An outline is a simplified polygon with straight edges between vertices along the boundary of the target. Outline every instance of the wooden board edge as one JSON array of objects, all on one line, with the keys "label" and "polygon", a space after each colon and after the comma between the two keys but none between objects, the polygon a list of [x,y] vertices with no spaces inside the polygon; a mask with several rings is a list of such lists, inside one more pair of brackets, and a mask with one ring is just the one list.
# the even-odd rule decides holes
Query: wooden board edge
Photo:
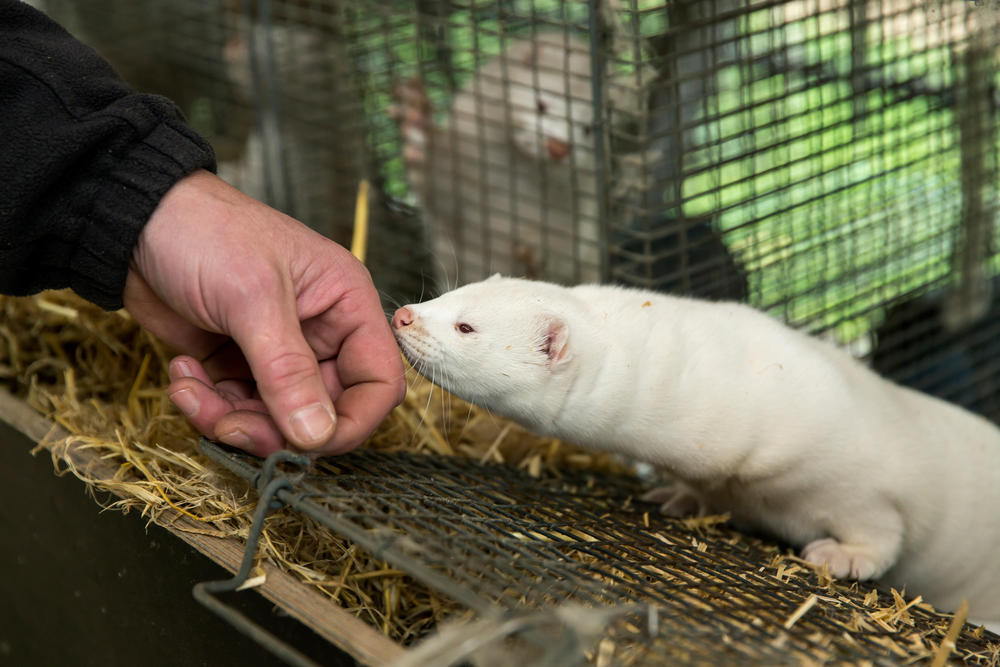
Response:
[{"label": "wooden board edge", "polygon": [[[259,593],[294,618],[363,664],[379,666],[390,664],[403,655],[403,648],[325,597],[269,564],[265,564],[266,583],[255,588]],[[173,521],[154,522],[180,539],[231,573],[237,570],[243,554],[244,544],[235,538],[221,538],[198,533],[196,522],[179,515]],[[65,430],[39,414],[22,400],[0,386],[0,419],[35,442],[46,444],[46,436],[50,440],[60,440],[67,435]],[[110,476],[116,469],[100,459],[94,451],[77,449],[69,452],[77,465],[85,466],[88,472],[99,477],[103,469]]]}]

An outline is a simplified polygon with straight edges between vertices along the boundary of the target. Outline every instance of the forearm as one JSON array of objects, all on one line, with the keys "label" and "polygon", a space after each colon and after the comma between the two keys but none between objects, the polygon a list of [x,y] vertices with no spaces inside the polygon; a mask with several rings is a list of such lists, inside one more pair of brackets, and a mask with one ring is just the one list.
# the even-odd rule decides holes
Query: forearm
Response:
[{"label": "forearm", "polygon": [[0,0],[0,184],[0,293],[26,294],[49,288],[70,287],[84,297],[106,308],[119,308],[132,250],[143,226],[167,190],[182,177],[199,168],[215,168],[212,148],[186,125],[179,110],[166,98],[133,92],[95,52],[80,43],[40,13],[14,0]]}]

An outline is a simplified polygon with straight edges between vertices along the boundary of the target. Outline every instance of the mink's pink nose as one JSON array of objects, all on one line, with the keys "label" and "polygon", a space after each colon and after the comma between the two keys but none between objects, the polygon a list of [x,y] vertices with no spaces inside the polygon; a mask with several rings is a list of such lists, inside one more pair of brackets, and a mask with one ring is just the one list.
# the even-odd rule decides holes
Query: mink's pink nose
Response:
[{"label": "mink's pink nose", "polygon": [[394,314],[392,320],[392,325],[394,329],[399,329],[410,325],[413,321],[414,317],[412,312],[405,307],[400,307]]},{"label": "mink's pink nose", "polygon": [[547,138],[545,146],[550,157],[555,161],[559,161],[566,157],[571,151],[571,144],[552,138]]}]

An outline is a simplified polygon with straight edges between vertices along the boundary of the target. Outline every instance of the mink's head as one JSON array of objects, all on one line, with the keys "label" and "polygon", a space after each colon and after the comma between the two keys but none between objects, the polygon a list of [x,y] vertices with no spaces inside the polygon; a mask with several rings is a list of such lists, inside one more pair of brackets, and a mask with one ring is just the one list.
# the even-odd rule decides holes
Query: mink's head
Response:
[{"label": "mink's head", "polygon": [[513,43],[505,53],[505,66],[501,72],[507,83],[502,89],[510,122],[511,141],[520,152],[534,160],[587,166],[592,160],[594,140],[592,136],[593,114],[591,64],[588,45],[577,38],[559,33],[540,33],[533,39]]},{"label": "mink's head", "polygon": [[549,405],[561,399],[572,368],[572,338],[565,314],[566,301],[573,298],[567,289],[554,284],[495,276],[487,280],[466,285],[427,302],[405,306],[396,311],[392,321],[394,333],[407,359],[418,372],[457,396],[531,426],[549,417]]}]

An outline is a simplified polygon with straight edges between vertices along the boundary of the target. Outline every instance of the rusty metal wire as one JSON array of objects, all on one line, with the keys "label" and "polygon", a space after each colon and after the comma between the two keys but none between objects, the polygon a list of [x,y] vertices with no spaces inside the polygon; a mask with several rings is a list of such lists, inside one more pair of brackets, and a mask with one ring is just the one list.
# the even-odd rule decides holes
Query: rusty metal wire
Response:
[{"label": "rusty metal wire", "polygon": [[[508,466],[479,464],[465,459],[361,451],[318,462],[308,474],[296,476],[292,488],[278,492],[277,497],[290,507],[309,516],[484,618],[508,618],[511,612],[559,609],[569,603],[622,612],[608,614],[606,631],[590,644],[581,641],[573,647],[592,658],[595,645],[613,646],[616,664],[684,663],[717,664],[854,663],[895,664],[903,659],[930,655],[933,642],[940,642],[949,620],[914,605],[897,613],[893,623],[872,621],[874,611],[894,605],[892,594],[831,585],[813,574],[781,575],[774,546],[726,529],[703,530],[654,515],[651,508],[634,500],[643,491],[636,479],[567,471],[558,478],[537,479]],[[260,473],[260,460],[201,441],[202,452],[250,482]],[[957,655],[971,664],[996,663],[999,637],[975,638],[968,627],[957,643]],[[562,637],[549,628],[548,644]]]},{"label": "rusty metal wire", "polygon": [[289,664],[299,667],[318,667],[316,663],[238,611],[221,601],[216,594],[237,591],[247,581],[253,565],[257,544],[261,534],[265,518],[269,510],[276,509],[273,504],[281,505],[273,499],[279,490],[291,488],[291,479],[285,475],[273,476],[274,469],[279,462],[289,462],[302,467],[310,465],[307,457],[286,451],[280,451],[269,457],[252,481],[259,495],[259,499],[247,540],[247,546],[238,571],[233,577],[227,580],[200,582],[193,587],[192,592],[195,599],[249,637],[266,648]]}]

